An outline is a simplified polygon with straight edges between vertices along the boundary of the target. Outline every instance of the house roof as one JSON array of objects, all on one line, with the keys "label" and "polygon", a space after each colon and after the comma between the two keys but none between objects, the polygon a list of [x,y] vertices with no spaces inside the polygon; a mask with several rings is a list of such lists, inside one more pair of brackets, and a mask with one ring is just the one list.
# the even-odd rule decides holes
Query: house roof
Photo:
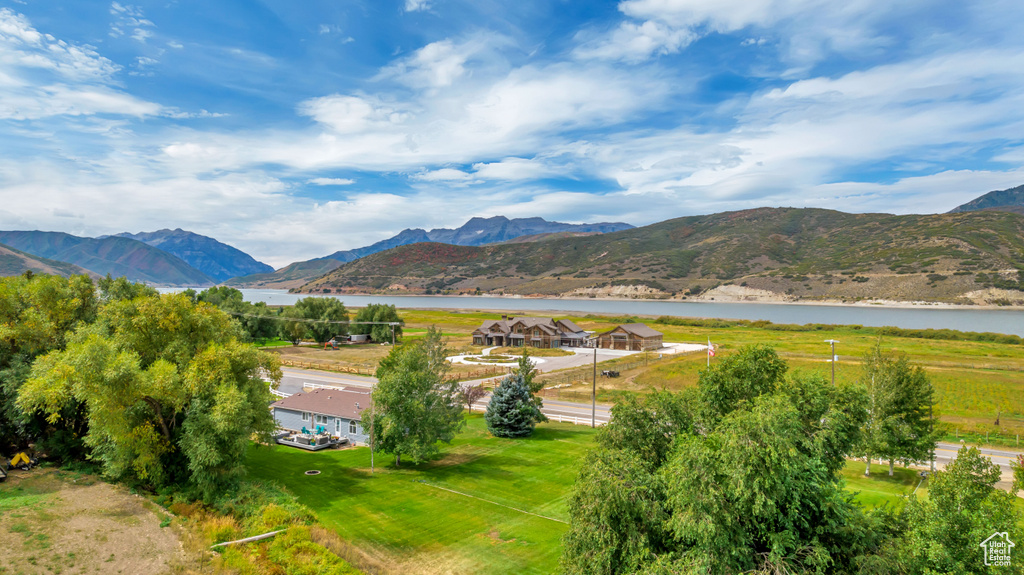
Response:
[{"label": "house roof", "polygon": [[619,329],[620,329],[641,338],[664,336],[662,333],[650,328],[644,324],[634,323],[636,324],[623,324],[616,327],[616,328],[604,333],[610,333]]},{"label": "house roof", "polygon": [[552,318],[533,318],[525,317],[523,318],[518,318],[513,322],[510,323],[510,327],[520,324],[526,329],[539,328],[550,334],[557,332],[557,329]]},{"label": "house roof", "polygon": [[361,419],[361,412],[370,406],[370,393],[363,391],[328,389],[315,389],[308,392],[300,392],[273,403],[271,407],[303,412],[309,412],[358,420]]},{"label": "house roof", "polygon": [[520,317],[515,319],[503,320],[485,320],[472,334],[480,334],[501,333],[508,336],[516,324],[520,325],[525,329],[539,328],[549,335],[553,335],[562,332],[572,334],[578,337],[585,337],[585,332],[570,320],[560,320],[556,321],[552,318]]},{"label": "house roof", "polygon": [[572,321],[567,319],[562,319],[555,322],[561,326],[564,331],[574,333],[579,333],[584,331]]},{"label": "house roof", "polygon": [[472,333],[491,333],[493,328],[497,328],[498,332],[503,333],[507,333],[509,330],[508,322],[505,320],[485,320],[480,327],[479,327]]}]

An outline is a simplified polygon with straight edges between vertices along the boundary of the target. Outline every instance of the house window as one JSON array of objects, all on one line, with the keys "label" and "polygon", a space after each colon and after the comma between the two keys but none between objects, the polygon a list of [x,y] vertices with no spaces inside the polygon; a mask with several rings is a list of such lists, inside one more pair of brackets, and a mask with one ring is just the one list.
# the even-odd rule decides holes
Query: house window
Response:
[{"label": "house window", "polygon": [[539,336],[539,331],[538,329],[534,329],[533,334],[535,336]]},{"label": "house window", "polygon": [[328,417],[324,415],[317,414],[316,416],[315,414],[315,423],[318,425],[326,425],[328,422]]},{"label": "house window", "polygon": [[341,421],[340,419],[336,419],[336,433],[340,434],[341,430]]},{"label": "house window", "polygon": [[351,434],[355,434],[357,433],[357,429],[356,422],[354,421],[350,421],[349,426],[349,433]]},{"label": "house window", "polygon": [[312,415],[308,412],[302,412],[301,419],[304,423],[310,421],[310,415]]}]

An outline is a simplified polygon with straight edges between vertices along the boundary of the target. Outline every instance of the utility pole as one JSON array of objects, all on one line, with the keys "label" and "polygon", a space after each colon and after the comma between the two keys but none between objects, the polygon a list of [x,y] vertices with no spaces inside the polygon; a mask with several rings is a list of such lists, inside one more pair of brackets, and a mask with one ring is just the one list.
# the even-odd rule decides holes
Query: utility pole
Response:
[{"label": "utility pole", "polygon": [[[934,475],[935,469],[935,446],[933,443],[933,448],[931,452],[930,463],[930,470],[933,476]],[[933,432],[933,427],[934,423],[933,416],[933,407],[931,403],[929,406],[930,432]]]},{"label": "utility pole", "polygon": [[831,357],[830,361],[832,364],[832,385],[835,386],[835,365],[836,361],[835,348],[835,344],[840,343],[838,340],[830,339],[825,341],[825,343],[829,343],[831,346]]},{"label": "utility pole", "polygon": [[595,344],[594,352],[593,369],[592,407],[592,428],[596,428],[596,395],[597,367],[597,348]]},{"label": "utility pole", "polygon": [[369,441],[371,452],[371,476],[374,472],[374,449],[373,445],[374,431],[374,423],[375,415],[373,407],[373,400],[372,395],[373,391],[371,388],[370,397],[370,409],[371,413],[370,428],[370,436]]}]

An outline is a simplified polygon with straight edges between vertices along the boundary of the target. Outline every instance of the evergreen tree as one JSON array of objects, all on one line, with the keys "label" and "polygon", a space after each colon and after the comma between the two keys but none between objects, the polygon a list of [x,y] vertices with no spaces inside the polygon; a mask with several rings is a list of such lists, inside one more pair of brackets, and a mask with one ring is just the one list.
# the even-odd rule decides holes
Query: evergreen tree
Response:
[{"label": "evergreen tree", "polygon": [[485,418],[489,431],[496,437],[525,437],[531,434],[537,421],[543,417],[533,400],[526,383],[526,377],[522,372],[506,376],[495,390],[486,411]]},{"label": "evergreen tree", "polygon": [[531,396],[531,400],[536,408],[535,422],[541,422],[548,421],[547,417],[541,412],[543,405],[543,400],[538,394],[543,388],[543,382],[539,380],[535,380],[536,371],[534,363],[530,358],[528,350],[524,349],[516,367],[512,369],[512,375],[522,375],[524,384]]}]

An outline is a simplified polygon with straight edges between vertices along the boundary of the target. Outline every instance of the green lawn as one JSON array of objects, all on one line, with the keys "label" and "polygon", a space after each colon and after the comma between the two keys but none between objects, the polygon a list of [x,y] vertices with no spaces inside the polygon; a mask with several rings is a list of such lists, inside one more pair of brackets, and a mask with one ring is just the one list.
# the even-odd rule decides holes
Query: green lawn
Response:
[{"label": "green lawn", "polygon": [[[587,427],[550,423],[540,425],[532,438],[513,440],[494,438],[488,435],[481,415],[470,416],[467,427],[437,461],[414,466],[406,463],[396,469],[393,460],[379,454],[375,475],[369,473],[369,451],[364,448],[313,453],[285,447],[253,448],[249,452],[248,467],[251,478],[275,480],[297,495],[300,501],[315,510],[322,522],[345,539],[401,572],[403,565],[415,565],[418,572],[505,573],[550,573],[557,570],[561,536],[568,527],[566,500],[584,453],[593,446],[594,431]],[[305,476],[304,470],[320,469],[321,475]]]},{"label": "green lawn", "polygon": [[[396,468],[391,458],[378,454],[375,474],[369,475],[369,450],[362,448],[312,453],[282,446],[251,448],[247,458],[250,478],[277,481],[315,511],[323,524],[396,572],[441,573],[549,573],[557,571],[561,537],[568,527],[566,500],[585,454],[594,447],[595,432],[588,427],[553,423],[540,424],[532,438],[513,440],[490,437],[480,414],[470,415],[466,430],[433,462]],[[917,497],[927,497],[928,481],[921,482],[917,470],[898,468],[890,479],[887,465],[874,463],[870,477],[864,477],[864,461],[850,461],[842,472],[849,491],[856,492],[856,500],[868,509],[886,504],[899,508],[917,488]],[[305,470],[321,470],[321,475],[305,476]]]},{"label": "green lawn", "polygon": [[916,494],[920,497],[926,495],[928,484],[927,478],[922,482],[917,470],[897,467],[892,477],[888,477],[888,465],[874,462],[872,466],[870,478],[864,476],[865,462],[861,461],[848,461],[846,466],[841,473],[846,480],[847,490],[857,493],[856,500],[862,505],[869,508],[887,504],[898,507],[902,505],[908,496],[917,490]]}]

